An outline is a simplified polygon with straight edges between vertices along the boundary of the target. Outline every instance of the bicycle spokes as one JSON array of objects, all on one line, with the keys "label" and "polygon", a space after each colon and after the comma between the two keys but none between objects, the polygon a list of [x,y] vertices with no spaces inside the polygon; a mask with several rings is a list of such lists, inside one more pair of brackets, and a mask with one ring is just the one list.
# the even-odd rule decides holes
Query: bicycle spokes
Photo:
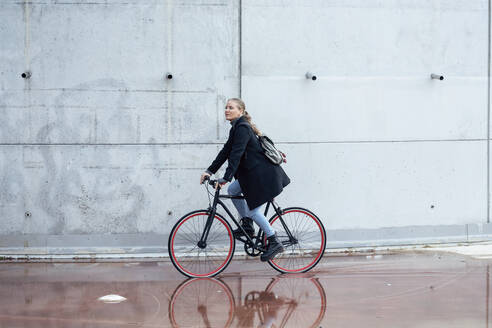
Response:
[{"label": "bicycle spokes", "polygon": [[[290,208],[284,210],[282,216],[276,215],[269,221],[276,232],[277,236],[284,246],[285,250],[269,262],[272,267],[281,272],[305,272],[313,268],[320,260],[324,252],[326,244],[326,234],[323,226],[320,220],[311,212],[305,209],[299,208]],[[285,226],[289,227],[290,234],[284,228]]]},{"label": "bicycle spokes", "polygon": [[199,243],[210,215],[205,211],[199,211],[193,212],[180,219],[171,232],[169,243],[169,250],[171,259],[179,271],[188,276],[193,277],[207,277],[215,275],[222,271],[229,263],[233,255],[235,243],[230,226],[225,219],[217,215],[213,219],[210,225],[206,244],[199,248]]}]

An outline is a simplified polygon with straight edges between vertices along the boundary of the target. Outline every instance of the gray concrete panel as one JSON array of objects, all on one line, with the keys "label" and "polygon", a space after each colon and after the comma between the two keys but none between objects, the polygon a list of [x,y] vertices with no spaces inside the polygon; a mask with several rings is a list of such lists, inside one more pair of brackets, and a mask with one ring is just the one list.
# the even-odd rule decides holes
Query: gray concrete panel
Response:
[{"label": "gray concrete panel", "polygon": [[[32,14],[32,71],[39,77],[32,82],[33,89],[50,89],[69,88],[86,82],[110,78],[124,82],[129,89],[151,90],[174,89],[198,90],[212,87],[220,77],[233,75],[227,69],[235,68],[236,51],[230,46],[236,43],[237,35],[229,28],[237,15],[232,2],[221,6],[182,6],[171,1],[143,3],[139,2],[122,3],[110,1],[108,5],[90,2],[58,3],[35,3],[31,4]],[[174,78],[169,82],[165,77],[166,73],[174,71]],[[230,49],[227,53],[222,49]]]},{"label": "gray concrete panel", "polygon": [[[118,80],[122,80],[132,88],[138,87],[144,89],[155,88],[162,76],[162,68],[166,66],[167,41],[166,36],[166,6],[140,4],[114,5],[103,6],[90,3],[77,2],[72,4],[34,3],[32,7],[33,30],[32,35],[32,52],[38,54],[32,58],[32,68],[37,77],[32,83],[33,89],[48,89],[69,88],[87,81],[103,79],[110,77]],[[142,49],[152,49],[152,51],[142,51]]]},{"label": "gray concrete panel", "polygon": [[457,78],[441,81],[432,80],[425,76],[418,78],[340,78],[321,77],[316,81],[309,81],[302,76],[295,78],[243,76],[243,97],[254,119],[263,130],[278,142],[380,141],[411,140],[486,139],[487,131],[487,78]]},{"label": "gray concrete panel", "polygon": [[[0,91],[0,112],[5,119],[0,122],[0,142],[13,144],[34,143],[66,143],[89,144],[112,143],[146,144],[151,143],[206,143],[222,141],[227,137],[228,124],[223,117],[223,108],[227,94],[234,93],[234,83],[219,90],[206,90],[194,92],[179,91],[173,92],[158,91],[154,92],[132,91],[102,91],[101,89],[114,87],[125,88],[125,83],[111,79],[86,82],[72,90],[54,91]],[[22,99],[28,94],[30,105]]]},{"label": "gray concrete panel", "polygon": [[[41,1],[24,5],[5,3],[4,7],[18,15],[9,15],[9,20],[22,23],[22,10],[27,13],[26,28],[29,34],[25,60],[34,76],[26,83],[20,78],[21,70],[15,80],[22,80],[18,87],[11,83],[1,91],[0,109],[4,115],[0,143],[123,143],[210,142],[224,139],[218,128],[226,125],[221,115],[225,100],[229,95],[238,95],[238,28],[236,3],[157,1],[147,3],[110,1],[89,3]],[[17,24],[16,33],[8,34],[12,45],[24,42],[24,26]],[[13,73],[2,69],[2,74],[8,74],[8,81],[14,81]],[[172,80],[165,79],[168,72],[174,76]],[[10,52],[5,52],[5,56],[13,57]],[[25,83],[28,89],[21,90]]]},{"label": "gray concrete panel", "polygon": [[371,229],[420,225],[451,225],[473,223],[485,223],[487,218],[487,164],[486,141],[468,142],[416,142],[394,143],[332,143],[310,144],[281,144],[277,146],[288,154],[288,161],[284,168],[292,181],[279,198],[279,203],[285,207],[294,205],[311,208],[320,216],[328,229]]},{"label": "gray concrete panel", "polygon": [[199,176],[218,151],[220,147],[215,145],[133,146],[74,146],[0,146],[2,188],[0,195],[0,230],[4,234],[36,234],[59,235],[72,234],[167,233],[179,217],[194,209],[208,207],[208,202],[204,187],[199,185]]},{"label": "gray concrete panel", "polygon": [[321,76],[429,76],[431,72],[454,76],[485,76],[487,68],[487,28],[488,24],[487,1],[429,1],[425,0],[368,2],[364,1],[288,1],[245,1],[243,11],[243,75],[278,76],[301,76],[311,69]]}]

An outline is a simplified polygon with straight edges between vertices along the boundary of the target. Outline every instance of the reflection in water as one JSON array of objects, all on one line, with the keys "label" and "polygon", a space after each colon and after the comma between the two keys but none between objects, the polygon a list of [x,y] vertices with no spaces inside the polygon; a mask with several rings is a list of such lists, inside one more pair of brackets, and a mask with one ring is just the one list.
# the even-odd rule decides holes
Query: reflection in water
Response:
[{"label": "reflection in water", "polygon": [[[267,285],[264,290],[247,292],[245,296],[233,294],[231,289],[222,279],[206,278],[198,278],[186,280],[176,288],[171,299],[169,307],[169,317],[173,327],[230,327],[235,321],[236,327],[317,327],[323,318],[326,310],[326,297],[323,287],[316,278],[310,278],[303,276],[290,275],[274,277]],[[238,305],[234,296],[238,297]]]},{"label": "reflection in water", "polygon": [[[220,280],[206,279],[185,281],[172,267],[172,263],[148,262],[130,266],[125,263],[0,263],[0,327],[43,328],[47,327],[100,328],[135,326],[148,328],[183,327],[258,327],[270,325],[274,327],[399,327],[403,325],[417,327],[491,327],[490,270],[492,259],[476,260],[436,253],[431,255],[400,255],[367,260],[363,257],[330,258],[330,268],[303,275],[286,275],[271,279],[272,270],[262,271],[265,264],[255,261],[235,261],[232,272],[221,275]],[[97,299],[105,295],[119,295],[128,299],[119,303],[105,303]],[[317,280],[308,277],[317,277],[327,293],[326,298]]]},{"label": "reflection in water", "polygon": [[231,291],[228,286],[219,280],[210,278],[197,278],[187,280],[178,286],[174,292],[169,305],[169,319],[174,327],[229,327],[232,322],[234,314],[234,298]]}]

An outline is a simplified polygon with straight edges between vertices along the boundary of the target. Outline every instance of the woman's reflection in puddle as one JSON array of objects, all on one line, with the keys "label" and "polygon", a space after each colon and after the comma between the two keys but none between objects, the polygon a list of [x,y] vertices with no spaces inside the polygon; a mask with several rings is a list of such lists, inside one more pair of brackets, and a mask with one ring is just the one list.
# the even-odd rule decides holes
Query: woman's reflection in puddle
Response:
[{"label": "woman's reflection in puddle", "polygon": [[[173,327],[230,327],[235,323],[235,327],[318,327],[326,312],[326,297],[323,287],[316,278],[303,275],[282,275],[264,281],[260,279],[234,278],[221,279],[207,278],[198,278],[186,280],[176,288],[170,301],[169,308],[169,317]],[[265,285],[264,290],[244,290],[244,285],[251,285],[252,283]],[[235,287],[239,290],[235,295],[229,285]]]}]

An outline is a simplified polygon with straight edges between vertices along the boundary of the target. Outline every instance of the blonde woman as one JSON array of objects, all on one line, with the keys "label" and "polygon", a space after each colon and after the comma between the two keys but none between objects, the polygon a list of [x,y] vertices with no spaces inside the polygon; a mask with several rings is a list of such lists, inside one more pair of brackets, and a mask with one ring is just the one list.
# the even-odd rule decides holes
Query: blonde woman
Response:
[{"label": "blonde woman", "polygon": [[[282,192],[283,188],[289,184],[290,180],[282,168],[270,162],[265,155],[257,137],[261,133],[252,122],[243,101],[238,98],[232,98],[227,101],[225,109],[225,118],[232,124],[227,142],[207,170],[201,176],[200,181],[201,185],[206,177],[216,173],[227,159],[228,165],[224,177],[218,180],[221,187],[235,178],[228,188],[228,194],[233,195],[244,195],[245,199],[232,199],[233,203],[241,217],[241,225],[251,238],[254,234],[253,220],[264,231],[267,237],[266,251],[261,256],[261,261],[267,261],[275,257],[279,253],[283,252],[283,247],[270,224],[260,209],[262,205],[271,200]],[[243,235],[241,228],[233,231],[236,238]]]}]

